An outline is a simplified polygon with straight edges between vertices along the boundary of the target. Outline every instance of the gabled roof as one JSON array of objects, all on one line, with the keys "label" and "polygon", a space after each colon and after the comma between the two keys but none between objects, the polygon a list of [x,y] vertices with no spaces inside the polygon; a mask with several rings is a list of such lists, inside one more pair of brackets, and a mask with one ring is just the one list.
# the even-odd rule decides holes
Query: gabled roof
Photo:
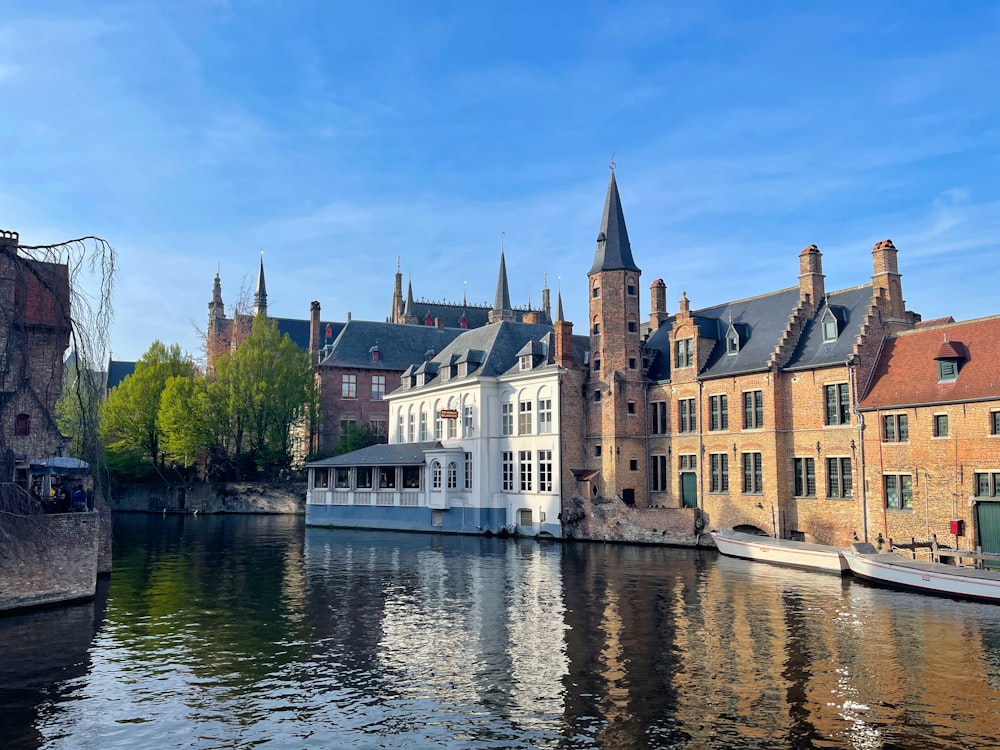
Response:
[{"label": "gabled roof", "polygon": [[[906,406],[1000,399],[1000,374],[996,365],[1000,360],[1000,315],[975,320],[932,327],[923,327],[900,333],[886,339],[873,373],[870,387],[859,404],[862,409],[882,409]],[[938,355],[946,338],[955,348],[960,344],[969,358],[960,363],[957,379],[939,383]]]},{"label": "gabled roof", "polygon": [[136,362],[132,361],[122,361],[110,360],[108,366],[106,382],[106,391],[109,392],[121,383],[124,379],[132,374],[135,370]]},{"label": "gabled roof", "polygon": [[484,353],[482,365],[472,372],[473,376],[498,377],[517,365],[517,354],[526,343],[542,339],[552,331],[551,326],[544,324],[530,324],[504,321],[464,332],[439,354],[442,361],[454,354],[460,358],[471,349]]},{"label": "gabled roof", "polygon": [[[275,323],[280,336],[288,335],[292,342],[296,344],[299,348],[305,350],[309,350],[310,328],[310,321],[306,319],[299,319],[279,318],[268,316],[268,321]],[[326,321],[320,323],[320,347],[333,342],[346,324],[332,321]],[[224,319],[220,324],[220,333],[225,337],[231,335],[232,328],[234,321],[230,319]],[[253,316],[240,314],[239,319],[245,322],[249,329]],[[326,334],[328,327],[331,335],[327,338]]]},{"label": "gabled roof", "polygon": [[320,460],[306,464],[307,467],[315,467],[384,466],[424,465],[424,451],[442,447],[442,443],[435,441],[430,442],[394,444],[378,444],[366,447],[353,452]]},{"label": "gabled roof", "polygon": [[[327,355],[320,362],[320,366],[385,370],[402,372],[410,365],[422,363],[429,352],[439,353],[464,331],[457,329],[439,329],[435,327],[398,324],[386,322],[352,320],[344,324]],[[380,357],[375,361],[371,349],[377,345]]]},{"label": "gabled roof", "polygon": [[594,261],[588,275],[602,271],[617,270],[630,270],[639,272],[632,255],[619,193],[613,169],[609,182],[601,225],[598,236]]}]

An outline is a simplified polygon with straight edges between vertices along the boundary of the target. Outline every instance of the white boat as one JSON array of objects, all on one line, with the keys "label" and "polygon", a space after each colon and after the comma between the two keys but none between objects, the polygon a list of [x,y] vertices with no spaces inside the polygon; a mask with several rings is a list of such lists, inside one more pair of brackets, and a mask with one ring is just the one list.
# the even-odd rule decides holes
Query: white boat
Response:
[{"label": "white boat", "polygon": [[855,543],[850,549],[844,550],[843,556],[854,576],[886,585],[929,593],[1000,603],[1000,573],[939,563],[912,560],[893,553],[881,553],[869,543]]},{"label": "white boat", "polygon": [[833,546],[782,539],[739,532],[726,528],[712,534],[719,552],[725,555],[759,561],[838,574],[843,574],[848,568],[840,549]]}]

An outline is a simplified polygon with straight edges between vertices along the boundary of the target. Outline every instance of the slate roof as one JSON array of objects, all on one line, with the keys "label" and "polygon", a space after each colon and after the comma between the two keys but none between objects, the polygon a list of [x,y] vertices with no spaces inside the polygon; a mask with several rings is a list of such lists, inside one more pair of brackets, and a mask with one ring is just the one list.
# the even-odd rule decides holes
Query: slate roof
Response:
[{"label": "slate roof", "polygon": [[602,220],[597,240],[597,247],[593,265],[587,275],[601,271],[618,270],[631,270],[639,272],[632,255],[619,193],[614,173],[612,169],[608,187]]},{"label": "slate roof", "polygon": [[[869,284],[828,294],[824,304],[806,324],[800,338],[798,346],[784,369],[810,368],[844,364],[853,352],[853,347],[871,303],[873,294],[872,284]],[[823,342],[821,321],[828,307],[838,320],[839,335],[836,340],[831,342]]]},{"label": "slate roof", "polygon": [[366,447],[353,452],[320,460],[306,464],[307,467],[329,467],[393,465],[399,466],[418,465],[424,465],[424,451],[443,447],[441,443],[436,441],[431,442],[392,444],[378,444]]},{"label": "slate roof", "polygon": [[[799,287],[792,287],[756,297],[731,302],[691,312],[701,336],[716,341],[705,365],[699,373],[699,378],[710,379],[766,370],[771,357],[781,338],[800,299]],[[843,364],[851,353],[872,296],[871,284],[829,293],[817,311],[805,324],[794,352],[783,369],[789,370]],[[645,344],[646,350],[656,354],[647,376],[653,381],[669,381],[671,356],[669,336],[677,316],[672,316],[651,333]],[[838,319],[839,334],[835,342],[823,343],[820,321],[828,307]],[[740,348],[737,354],[728,354],[725,340],[731,322],[740,337]]]},{"label": "slate roof", "polygon": [[[291,340],[301,349],[308,351],[310,334],[310,319],[293,319],[268,316],[268,320],[276,324],[279,335],[283,336],[287,334]],[[320,347],[334,340],[346,324],[332,321],[325,321],[320,323]],[[223,336],[229,336],[234,322],[230,319],[224,319],[220,327]],[[327,339],[326,331],[329,326],[332,335]],[[249,319],[254,316],[240,316]]]},{"label": "slate roof", "polygon": [[[867,410],[946,403],[1000,399],[1000,375],[997,364],[1000,360],[1000,315],[975,320],[932,327],[923,327],[900,333],[886,339],[873,373],[870,387],[860,402],[860,409]],[[968,359],[960,360],[957,379],[949,382],[938,382],[939,375],[937,358],[946,337],[954,350],[967,354]]]},{"label": "slate roof", "polygon": [[516,365],[517,355],[524,345],[532,341],[540,340],[552,332],[551,326],[544,324],[529,324],[504,321],[463,332],[448,346],[441,351],[435,359],[443,363],[450,362],[452,356],[460,357],[471,349],[486,353],[482,365],[472,372],[472,376],[498,377]]},{"label": "slate roof", "polygon": [[[344,325],[326,355],[321,357],[320,366],[371,369],[377,370],[404,371],[408,366],[424,362],[428,351],[441,352],[457,337],[464,332],[460,329],[439,329],[435,327],[398,324],[386,322],[350,320]],[[371,349],[378,345],[379,357],[376,362]]]},{"label": "slate roof", "polygon": [[[411,303],[410,311],[417,319],[419,324],[424,324],[429,313],[432,321],[439,318],[446,328],[461,328],[461,319],[465,315],[468,329],[481,327],[488,324],[489,315],[492,309],[490,305],[484,305],[460,303],[434,302],[423,300],[416,300]],[[514,307],[512,309],[516,320],[522,320],[525,314],[532,312],[544,313],[542,309],[530,308],[526,309]]]},{"label": "slate roof", "polygon": [[134,373],[136,364],[134,361],[122,361],[110,360],[108,366],[106,381],[106,392],[110,392],[114,388],[120,384],[124,379]]}]

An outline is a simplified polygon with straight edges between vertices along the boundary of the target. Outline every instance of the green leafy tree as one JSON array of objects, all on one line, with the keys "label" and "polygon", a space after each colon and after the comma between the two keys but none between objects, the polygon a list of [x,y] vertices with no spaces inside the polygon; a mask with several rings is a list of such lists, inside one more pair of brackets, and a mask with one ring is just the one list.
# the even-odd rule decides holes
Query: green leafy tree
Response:
[{"label": "green leafy tree", "polygon": [[356,424],[349,424],[342,430],[340,438],[335,450],[336,455],[341,455],[373,445],[378,442],[378,437],[372,429],[363,427]]},{"label": "green leafy tree", "polygon": [[249,457],[258,472],[277,474],[291,465],[293,430],[304,420],[315,397],[315,383],[308,353],[298,348],[287,335],[281,337],[274,322],[259,315],[254,321],[250,335],[236,350],[224,356],[216,365],[216,385],[209,398],[213,412],[227,426],[218,436],[234,455]]},{"label": "green leafy tree", "polygon": [[162,431],[159,420],[161,400],[168,380],[177,376],[192,378],[196,372],[190,357],[182,353],[177,343],[167,346],[156,340],[136,365],[135,371],[112,390],[100,410],[100,433],[111,467],[120,474],[136,477],[147,475],[162,466]]},{"label": "green leafy tree", "polygon": [[208,383],[205,379],[177,376],[167,379],[161,399],[158,420],[162,436],[161,445],[164,457],[180,466],[189,467],[206,462],[214,444],[214,434],[209,423],[207,404],[207,389]]},{"label": "green leafy tree", "polygon": [[70,455],[87,461],[92,467],[97,465],[100,459],[100,445],[95,427],[98,422],[98,416],[104,384],[103,374],[87,366],[78,355],[69,359],[64,373],[62,393],[56,404],[55,411],[56,422],[61,434],[70,439]]}]

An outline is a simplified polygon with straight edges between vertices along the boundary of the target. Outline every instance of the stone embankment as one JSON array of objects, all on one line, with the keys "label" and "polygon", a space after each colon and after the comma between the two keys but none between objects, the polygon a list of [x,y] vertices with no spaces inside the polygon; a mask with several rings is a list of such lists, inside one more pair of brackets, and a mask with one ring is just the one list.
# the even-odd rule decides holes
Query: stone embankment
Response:
[{"label": "stone embankment", "polygon": [[151,484],[121,484],[113,490],[111,498],[111,511],[203,513],[207,514],[232,513],[304,514],[306,486],[303,482],[270,483],[173,483]]},{"label": "stone embankment", "polygon": [[570,501],[563,515],[564,530],[567,536],[583,540],[623,543],[687,546],[715,546],[710,537],[702,534],[703,519],[698,508],[635,508],[626,505],[619,500],[599,498],[591,503],[579,498]]}]

